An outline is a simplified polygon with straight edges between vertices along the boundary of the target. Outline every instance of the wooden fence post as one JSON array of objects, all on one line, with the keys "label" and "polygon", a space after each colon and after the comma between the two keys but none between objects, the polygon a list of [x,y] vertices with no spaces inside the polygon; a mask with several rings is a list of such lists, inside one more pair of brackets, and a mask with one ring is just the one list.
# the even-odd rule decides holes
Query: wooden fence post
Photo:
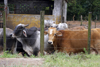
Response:
[{"label": "wooden fence post", "polygon": [[74,23],[75,14],[73,17],[73,21]]},{"label": "wooden fence post", "polygon": [[88,54],[90,54],[90,49],[91,37],[91,22],[92,12],[89,12],[88,19]]},{"label": "wooden fence post", "polygon": [[4,10],[3,15],[3,42],[4,48],[3,46],[3,51],[6,51],[6,12]]},{"label": "wooden fence post", "polygon": [[44,52],[43,54],[44,48],[44,11],[40,11],[40,30],[41,28],[40,33],[40,52],[43,56]]},{"label": "wooden fence post", "polygon": [[80,26],[82,26],[82,20],[83,22],[82,18],[82,14],[81,16],[81,22]]}]

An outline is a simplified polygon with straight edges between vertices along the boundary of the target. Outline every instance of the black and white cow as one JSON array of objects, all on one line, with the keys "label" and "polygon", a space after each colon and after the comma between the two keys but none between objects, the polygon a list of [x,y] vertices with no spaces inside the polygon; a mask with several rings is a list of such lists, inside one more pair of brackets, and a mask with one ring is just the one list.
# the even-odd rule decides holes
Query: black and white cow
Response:
[{"label": "black and white cow", "polygon": [[[22,47],[23,45],[23,49],[26,53],[27,52],[28,55],[32,55],[32,54],[36,56],[37,56],[40,49],[40,31],[38,31],[36,27],[31,27],[30,29],[24,28],[28,26],[28,24],[26,25],[22,24],[18,24],[15,28],[13,33],[12,36],[12,37],[16,37],[16,38],[20,43],[21,41]],[[49,49],[51,49],[51,47],[48,47],[51,45],[48,45],[48,35],[44,35],[44,47],[45,51]]]},{"label": "black and white cow", "polygon": [[[13,32],[13,30],[9,28],[6,28],[6,50],[11,51],[11,53],[15,53],[16,49],[13,49],[14,45],[15,47],[16,39],[11,37],[11,35]],[[3,28],[0,28],[0,47],[4,48],[3,47]],[[0,52],[2,51],[0,48],[1,51]]]},{"label": "black and white cow", "polygon": [[21,53],[23,57],[24,56],[30,56],[27,54],[28,53],[24,51],[23,48],[22,44],[18,41],[17,42],[17,46],[16,51],[17,53]]},{"label": "black and white cow", "polygon": [[[17,53],[18,51],[18,53],[21,52],[23,56],[26,55],[28,54],[23,50],[22,45],[19,41],[16,40],[16,38],[12,38],[11,34],[13,33],[13,30],[9,28],[6,28],[6,50],[12,53],[13,54]],[[3,28],[0,28],[0,54],[3,50],[3,45],[4,47],[3,42]],[[16,45],[17,43],[17,47]],[[15,47],[17,48],[14,48]]]}]

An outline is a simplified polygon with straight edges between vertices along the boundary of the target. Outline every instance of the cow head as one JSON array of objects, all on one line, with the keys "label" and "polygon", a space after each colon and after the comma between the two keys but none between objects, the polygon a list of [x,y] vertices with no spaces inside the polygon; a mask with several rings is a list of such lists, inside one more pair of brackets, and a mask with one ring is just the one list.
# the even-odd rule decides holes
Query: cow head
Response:
[{"label": "cow head", "polygon": [[56,36],[62,36],[62,33],[56,30],[58,29],[52,27],[48,28],[48,32],[46,32],[44,33],[49,35],[49,38],[48,43],[53,45],[54,39],[55,41]]},{"label": "cow head", "polygon": [[15,27],[14,32],[14,36],[21,36],[22,34],[26,37],[27,37],[26,30],[25,32],[25,27],[26,27],[30,24],[24,25],[26,24],[19,24]]}]

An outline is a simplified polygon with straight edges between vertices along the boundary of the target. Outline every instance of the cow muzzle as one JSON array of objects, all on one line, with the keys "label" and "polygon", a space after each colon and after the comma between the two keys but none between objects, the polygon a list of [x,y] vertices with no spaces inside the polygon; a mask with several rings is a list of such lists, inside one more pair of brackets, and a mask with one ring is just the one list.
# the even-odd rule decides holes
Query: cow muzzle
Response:
[{"label": "cow muzzle", "polygon": [[48,44],[53,45],[53,41],[48,41]]}]

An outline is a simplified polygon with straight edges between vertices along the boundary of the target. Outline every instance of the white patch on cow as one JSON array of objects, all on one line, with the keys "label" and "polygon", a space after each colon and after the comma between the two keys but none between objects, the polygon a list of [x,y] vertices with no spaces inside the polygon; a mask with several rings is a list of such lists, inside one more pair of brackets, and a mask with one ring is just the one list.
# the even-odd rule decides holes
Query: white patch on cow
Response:
[{"label": "white patch on cow", "polygon": [[17,37],[12,33],[11,34],[12,36],[10,37],[15,38]]},{"label": "white patch on cow", "polygon": [[51,27],[55,27],[56,29],[57,25],[58,24],[53,23],[51,26]]},{"label": "white patch on cow", "polygon": [[23,45],[23,49],[29,54],[27,55],[32,55],[33,53],[33,48],[31,46]]},{"label": "white patch on cow", "polygon": [[16,51],[17,45],[17,41],[13,50],[13,54],[14,54],[18,53]]},{"label": "white patch on cow", "polygon": [[[35,45],[34,47],[37,47],[40,51],[40,31],[37,31],[37,35]],[[44,50],[46,50],[48,46],[48,34],[44,35]]]},{"label": "white patch on cow", "polygon": [[44,20],[44,27],[49,26],[50,26],[56,21],[50,20]]},{"label": "white patch on cow", "polygon": [[64,30],[68,28],[68,25],[65,23],[59,23],[57,28],[60,30]]},{"label": "white patch on cow", "polygon": [[22,39],[17,37],[17,40],[23,44]]},{"label": "white patch on cow", "polygon": [[2,35],[3,31],[4,30],[0,28],[0,35]]},{"label": "white patch on cow", "polygon": [[50,34],[52,34],[53,30],[54,29],[50,29]]},{"label": "white patch on cow", "polygon": [[45,51],[43,51],[45,56],[46,55],[49,54]]},{"label": "white patch on cow", "polygon": [[48,50],[49,45],[48,44],[48,40],[49,38],[47,33],[45,36],[44,34],[44,50]]},{"label": "white patch on cow", "polygon": [[26,44],[22,42],[21,38],[17,38],[18,41],[22,43],[23,47],[24,50],[30,55],[34,54],[33,53],[33,48],[30,46],[29,46]]},{"label": "white patch on cow", "polygon": [[36,40],[33,50],[36,46],[39,50],[40,48],[40,31],[36,31],[37,35],[36,38]]},{"label": "white patch on cow", "polygon": [[19,26],[24,25],[20,23],[21,24],[16,25]]}]

